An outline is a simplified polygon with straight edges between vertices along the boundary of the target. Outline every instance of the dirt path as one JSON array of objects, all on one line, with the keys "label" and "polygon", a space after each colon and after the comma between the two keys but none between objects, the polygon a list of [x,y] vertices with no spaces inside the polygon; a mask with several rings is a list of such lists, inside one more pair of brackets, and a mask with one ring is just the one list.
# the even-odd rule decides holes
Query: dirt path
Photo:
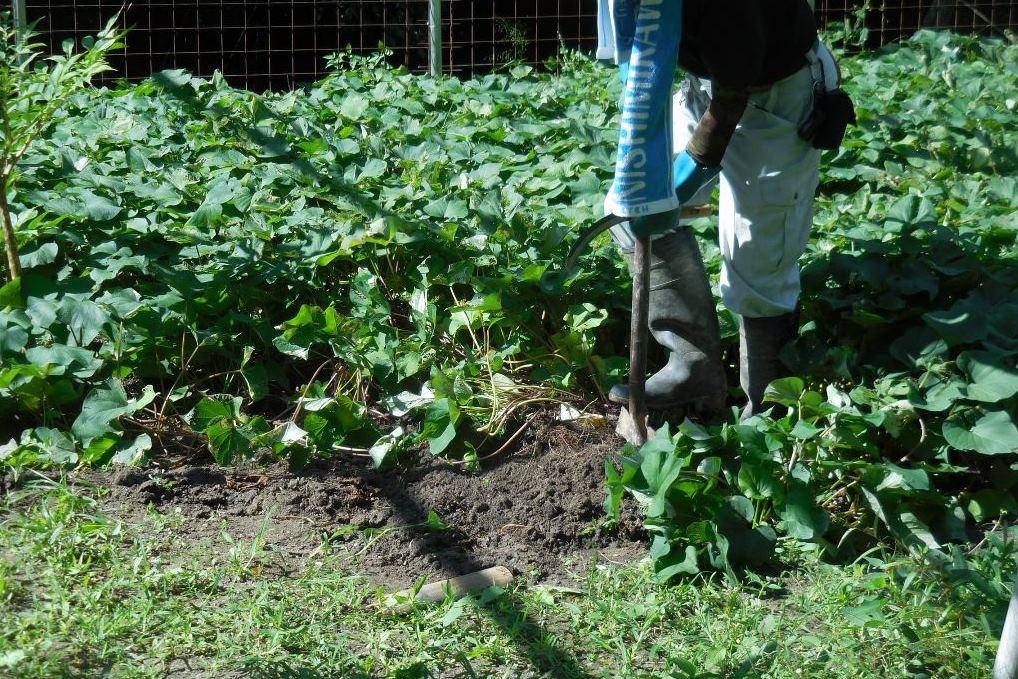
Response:
[{"label": "dirt path", "polygon": [[[648,547],[638,517],[627,513],[620,525],[607,530],[599,524],[604,517],[604,458],[618,451],[618,439],[606,432],[551,425],[524,438],[518,450],[488,464],[479,474],[429,460],[408,469],[379,474],[361,459],[345,459],[316,464],[294,475],[282,463],[265,467],[223,468],[211,466],[189,466],[165,471],[124,468],[103,473],[83,473],[81,478],[113,489],[102,501],[105,510],[134,524],[151,502],[162,513],[179,511],[196,543],[217,542],[224,530],[237,540],[254,540],[262,531],[266,546],[300,560],[314,555],[326,536],[330,544],[356,557],[356,565],[375,581],[397,587],[409,586],[425,575],[433,580],[501,564],[531,582],[569,583],[594,559],[623,562],[643,558]],[[433,510],[449,528],[438,531],[425,525]]]}]

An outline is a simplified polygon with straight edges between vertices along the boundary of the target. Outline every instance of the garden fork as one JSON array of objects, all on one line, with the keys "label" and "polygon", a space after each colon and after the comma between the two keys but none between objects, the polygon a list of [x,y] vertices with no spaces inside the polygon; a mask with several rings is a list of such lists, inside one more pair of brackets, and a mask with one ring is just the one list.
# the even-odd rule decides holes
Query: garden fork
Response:
[{"label": "garden fork", "polygon": [[[617,431],[632,444],[639,446],[647,441],[649,434],[647,422],[648,414],[645,397],[648,337],[650,261],[650,236],[636,239],[632,262],[633,275],[630,340],[629,408],[622,410]],[[588,245],[600,234],[617,225],[624,223],[628,219],[608,214],[582,233],[571,249],[566,261],[566,274],[574,270],[579,257]],[[711,206],[682,208],[682,218],[708,216],[713,213]]]}]

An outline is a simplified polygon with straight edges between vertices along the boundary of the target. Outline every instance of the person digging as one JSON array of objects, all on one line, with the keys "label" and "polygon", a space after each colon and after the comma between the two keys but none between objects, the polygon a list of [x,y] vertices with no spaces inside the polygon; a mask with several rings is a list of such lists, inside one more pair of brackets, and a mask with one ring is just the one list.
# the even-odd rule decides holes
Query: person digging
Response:
[{"label": "person digging", "polygon": [[[624,89],[615,177],[605,201],[605,214],[626,219],[611,228],[613,239],[633,269],[633,248],[650,237],[647,325],[654,340],[668,351],[668,362],[645,382],[646,408],[661,410],[685,406],[717,412],[725,405],[727,390],[716,307],[700,251],[682,207],[709,203],[715,186],[720,182],[719,229],[722,259],[720,290],[724,304],[740,317],[740,383],[748,398],[743,418],[762,412],[765,388],[783,372],[778,352],[797,335],[800,286],[798,262],[810,235],[821,148],[836,148],[854,117],[850,100],[840,89],[840,72],[829,50],[819,41],[813,13],[806,0],[600,0],[601,56],[613,55]],[[630,385],[618,384],[608,398],[621,403],[630,402]],[[674,97],[672,87],[677,64],[687,75]]]}]

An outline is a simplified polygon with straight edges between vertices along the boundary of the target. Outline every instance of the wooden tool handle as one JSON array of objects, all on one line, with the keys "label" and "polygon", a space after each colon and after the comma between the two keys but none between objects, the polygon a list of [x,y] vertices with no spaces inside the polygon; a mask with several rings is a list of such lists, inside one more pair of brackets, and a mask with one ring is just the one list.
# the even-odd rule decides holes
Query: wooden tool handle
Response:
[{"label": "wooden tool handle", "polygon": [[680,215],[684,218],[689,218],[708,217],[716,213],[712,205],[707,204],[707,205],[683,207]]},{"label": "wooden tool handle", "polygon": [[637,238],[633,255],[632,316],[630,338],[631,357],[629,383],[629,410],[635,427],[636,443],[641,446],[647,439],[646,375],[649,308],[650,251],[650,236]]},{"label": "wooden tool handle", "polygon": [[451,592],[453,598],[458,599],[474,592],[480,591],[492,586],[505,587],[513,581],[513,574],[506,568],[502,566],[495,567],[453,578],[434,582],[424,585],[417,594],[416,599],[437,604],[445,600],[447,591]]}]

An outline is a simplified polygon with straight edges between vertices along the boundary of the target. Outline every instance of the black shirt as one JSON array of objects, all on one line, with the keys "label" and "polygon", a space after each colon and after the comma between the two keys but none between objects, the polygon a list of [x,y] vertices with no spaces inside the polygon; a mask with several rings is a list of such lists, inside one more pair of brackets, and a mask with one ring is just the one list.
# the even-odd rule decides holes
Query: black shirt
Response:
[{"label": "black shirt", "polygon": [[683,27],[679,58],[679,64],[685,70],[699,77],[709,78],[719,85],[737,87],[769,85],[790,75],[806,64],[805,55],[817,38],[817,29],[813,11],[806,0],[684,0]]}]

